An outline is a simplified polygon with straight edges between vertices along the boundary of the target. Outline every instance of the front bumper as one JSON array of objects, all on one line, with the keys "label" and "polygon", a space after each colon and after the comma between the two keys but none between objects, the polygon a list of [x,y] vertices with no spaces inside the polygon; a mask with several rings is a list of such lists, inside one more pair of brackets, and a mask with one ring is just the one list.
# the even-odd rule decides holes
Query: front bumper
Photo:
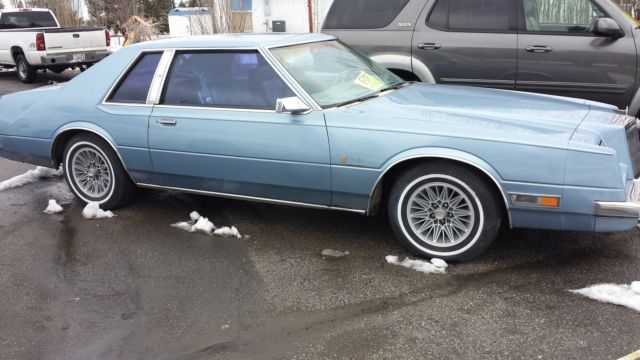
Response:
[{"label": "front bumper", "polygon": [[86,51],[84,52],[76,52],[70,53],[54,54],[42,56],[40,58],[42,66],[71,65],[90,64],[98,62],[103,59],[111,53],[107,51]]},{"label": "front bumper", "polygon": [[632,181],[627,192],[627,202],[602,202],[598,201],[594,203],[594,215],[600,217],[631,218],[635,218],[640,220],[640,178]]}]

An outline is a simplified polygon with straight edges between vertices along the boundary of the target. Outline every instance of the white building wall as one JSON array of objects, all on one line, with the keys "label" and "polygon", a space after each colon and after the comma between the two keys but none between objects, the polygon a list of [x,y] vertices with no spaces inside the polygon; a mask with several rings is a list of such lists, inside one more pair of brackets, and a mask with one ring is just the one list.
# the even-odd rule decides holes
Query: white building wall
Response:
[{"label": "white building wall", "polygon": [[[309,18],[307,4],[308,0],[253,0],[252,5],[252,12],[253,32],[272,32],[271,25],[273,20],[282,20],[286,21],[286,31],[292,33],[304,33],[309,32]],[[312,0],[312,6],[315,6],[314,14],[319,16],[318,20],[314,20],[314,30],[319,28],[330,5],[333,0]]]}]

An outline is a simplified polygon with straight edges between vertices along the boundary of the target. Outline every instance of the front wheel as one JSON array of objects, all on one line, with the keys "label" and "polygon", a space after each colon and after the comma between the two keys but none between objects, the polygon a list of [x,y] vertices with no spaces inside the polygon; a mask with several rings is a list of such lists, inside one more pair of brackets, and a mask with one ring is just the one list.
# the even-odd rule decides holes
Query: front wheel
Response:
[{"label": "front wheel", "polygon": [[76,197],[85,202],[98,202],[103,209],[113,209],[124,205],[133,197],[135,186],[114,151],[105,141],[94,135],[88,134],[81,134],[73,137],[66,145],[64,153],[63,162],[65,176],[68,185]]},{"label": "front wheel", "polygon": [[499,199],[485,179],[464,167],[447,163],[435,163],[417,166],[406,172],[398,179],[392,188],[389,200],[389,216],[393,231],[401,244],[414,254],[423,257],[457,261],[469,260],[486,250],[493,242],[500,228],[501,216],[501,208],[498,204]]}]

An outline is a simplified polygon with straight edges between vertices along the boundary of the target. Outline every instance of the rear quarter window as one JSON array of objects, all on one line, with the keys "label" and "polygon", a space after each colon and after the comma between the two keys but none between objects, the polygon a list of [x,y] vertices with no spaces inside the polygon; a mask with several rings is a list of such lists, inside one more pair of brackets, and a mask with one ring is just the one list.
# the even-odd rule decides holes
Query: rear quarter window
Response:
[{"label": "rear quarter window", "polygon": [[369,29],[382,28],[388,26],[399,14],[410,0],[335,0],[325,19],[324,26],[325,29]]},{"label": "rear quarter window", "polygon": [[163,53],[159,52],[146,53],[141,56],[120,81],[107,101],[114,102],[137,103],[145,103],[153,76]]}]

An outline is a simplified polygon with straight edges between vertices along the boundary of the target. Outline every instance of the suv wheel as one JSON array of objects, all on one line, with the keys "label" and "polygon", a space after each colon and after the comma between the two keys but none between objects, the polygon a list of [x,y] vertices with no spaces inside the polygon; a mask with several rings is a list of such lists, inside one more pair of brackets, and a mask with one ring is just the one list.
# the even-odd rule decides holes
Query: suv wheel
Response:
[{"label": "suv wheel", "polygon": [[499,200],[485,180],[466,168],[451,164],[428,164],[415,167],[402,175],[393,186],[390,196],[388,213],[393,230],[400,243],[410,251],[418,256],[430,258],[435,257],[453,261],[462,261],[470,259],[480,254],[492,244],[500,228],[501,216],[501,208],[497,205]]}]

